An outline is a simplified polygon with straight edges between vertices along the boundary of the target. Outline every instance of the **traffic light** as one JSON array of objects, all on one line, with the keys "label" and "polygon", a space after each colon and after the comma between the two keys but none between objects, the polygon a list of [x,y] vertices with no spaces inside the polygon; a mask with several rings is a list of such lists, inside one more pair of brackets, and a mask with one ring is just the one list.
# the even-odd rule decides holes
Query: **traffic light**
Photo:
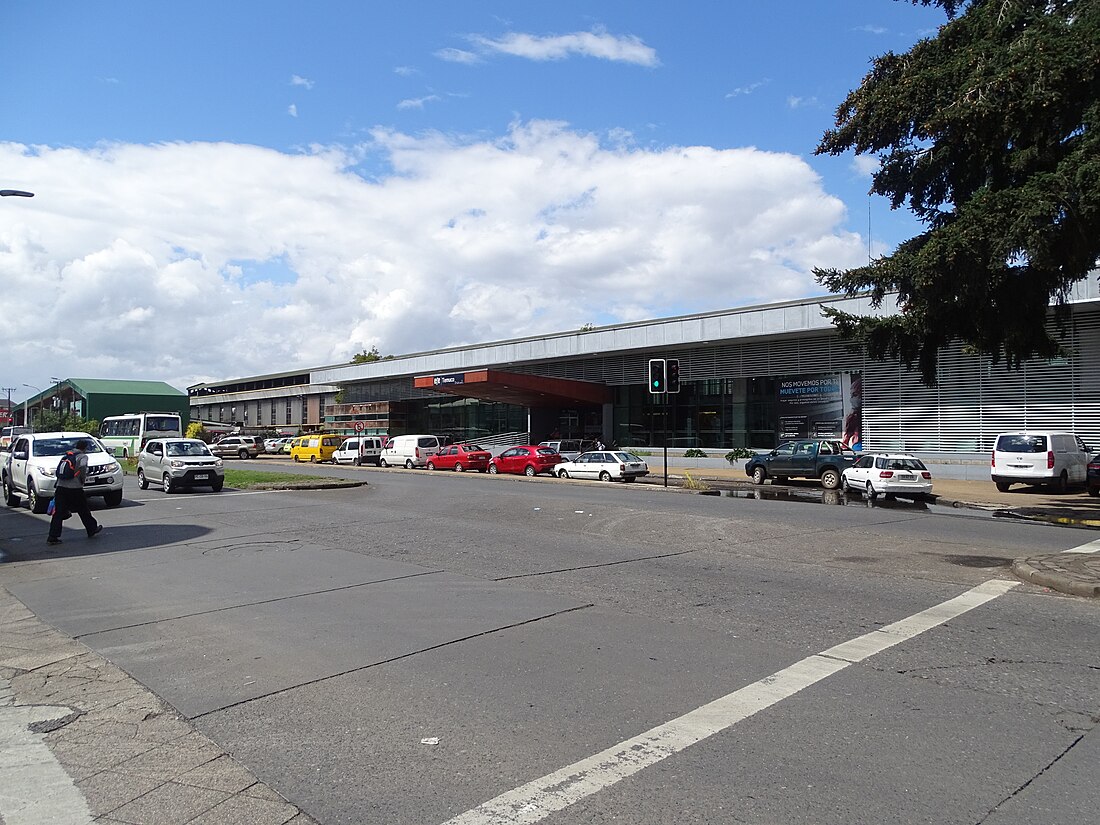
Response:
[{"label": "traffic light", "polygon": [[667,359],[666,364],[666,391],[671,394],[680,392],[680,382],[679,359]]},{"label": "traffic light", "polygon": [[649,392],[653,394],[662,394],[666,392],[666,363],[665,359],[649,359]]}]

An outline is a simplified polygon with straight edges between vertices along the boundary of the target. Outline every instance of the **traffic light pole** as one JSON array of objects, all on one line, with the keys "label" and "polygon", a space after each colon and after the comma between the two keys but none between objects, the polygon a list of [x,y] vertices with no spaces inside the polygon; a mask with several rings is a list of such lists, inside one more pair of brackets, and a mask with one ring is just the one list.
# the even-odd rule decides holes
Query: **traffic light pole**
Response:
[{"label": "traffic light pole", "polygon": [[664,487],[668,488],[668,396],[667,391],[664,395],[664,421],[663,456],[664,478]]}]

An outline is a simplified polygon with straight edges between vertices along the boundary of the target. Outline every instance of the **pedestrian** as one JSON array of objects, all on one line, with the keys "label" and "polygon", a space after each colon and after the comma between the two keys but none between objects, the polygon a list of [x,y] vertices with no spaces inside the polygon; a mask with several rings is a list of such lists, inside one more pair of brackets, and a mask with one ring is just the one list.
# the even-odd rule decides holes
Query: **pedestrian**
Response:
[{"label": "pedestrian", "polygon": [[[84,484],[87,473],[88,461],[86,451],[89,445],[86,439],[79,439],[59,464],[59,470],[55,487],[53,515],[51,519],[47,544],[54,545],[61,543],[62,522],[72,513],[78,513],[90,539],[102,530],[102,526],[96,520],[90,511],[84,491]],[[71,473],[61,472],[61,465],[67,461],[71,463]]]},{"label": "pedestrian", "polygon": [[605,446],[601,439],[597,439],[595,445],[595,449],[601,451],[605,449]]}]

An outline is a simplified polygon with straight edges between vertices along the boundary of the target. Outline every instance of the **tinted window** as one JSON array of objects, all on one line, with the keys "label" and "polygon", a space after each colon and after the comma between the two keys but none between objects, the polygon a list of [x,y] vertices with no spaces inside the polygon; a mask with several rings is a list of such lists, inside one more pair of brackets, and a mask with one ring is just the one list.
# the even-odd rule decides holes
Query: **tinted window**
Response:
[{"label": "tinted window", "polygon": [[536,452],[539,455],[555,455],[556,451],[550,448],[537,448]]},{"label": "tinted window", "polygon": [[1047,452],[1047,436],[1037,435],[1000,435],[995,450],[1005,452],[1028,453]]},{"label": "tinted window", "polygon": [[418,439],[418,447],[438,447],[439,443],[437,439],[433,437],[422,437]]},{"label": "tinted window", "polygon": [[174,416],[162,416],[148,415],[146,418],[146,427],[147,431],[160,432],[178,432],[180,428],[180,419]]},{"label": "tinted window", "polygon": [[886,469],[895,470],[922,471],[926,469],[925,465],[919,460],[906,458],[907,459],[888,459],[886,465]]}]

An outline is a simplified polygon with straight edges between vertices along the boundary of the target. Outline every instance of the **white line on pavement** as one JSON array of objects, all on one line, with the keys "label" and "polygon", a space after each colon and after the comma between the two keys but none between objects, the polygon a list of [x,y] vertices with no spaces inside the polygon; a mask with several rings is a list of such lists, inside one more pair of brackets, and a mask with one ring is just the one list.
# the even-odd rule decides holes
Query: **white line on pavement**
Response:
[{"label": "white line on pavement", "polygon": [[128,499],[126,500],[140,503],[159,502],[170,502],[195,498],[217,500],[223,498],[238,496],[263,495],[275,493],[292,492],[289,490],[259,490],[255,491],[221,492],[216,495],[208,493],[160,495],[147,499]]},{"label": "white line on pavement", "polygon": [[774,674],[603,751],[501,795],[448,821],[445,825],[530,825],[697,743],[855,663],[949,621],[1011,590],[1019,583],[993,579],[947,601],[889,625],[810,656]]},{"label": "white line on pavement", "polygon": [[71,708],[44,706],[18,706],[6,704],[12,700],[9,682],[0,678],[0,753],[0,820],[7,825],[55,825],[59,823],[82,825],[93,821],[87,802],[44,741],[45,734],[32,733],[28,727],[33,723],[58,719],[71,713]]},{"label": "white line on pavement", "polygon": [[1087,554],[1100,552],[1100,538],[1074,548],[1063,551],[1065,553],[1083,553]]}]

